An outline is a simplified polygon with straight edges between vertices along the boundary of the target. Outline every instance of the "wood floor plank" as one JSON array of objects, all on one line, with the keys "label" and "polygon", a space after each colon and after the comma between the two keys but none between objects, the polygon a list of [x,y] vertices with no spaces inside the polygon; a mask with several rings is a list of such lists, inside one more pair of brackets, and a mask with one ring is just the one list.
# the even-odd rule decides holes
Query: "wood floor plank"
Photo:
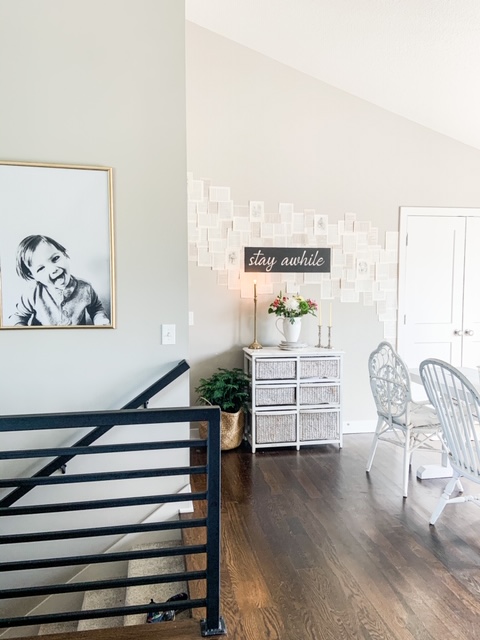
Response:
[{"label": "wood floor plank", "polygon": [[[191,546],[201,544],[205,544],[207,539],[205,527],[182,529],[182,544]],[[185,557],[185,566],[187,571],[196,571],[205,570],[206,566],[206,554],[201,553],[199,554],[187,554]],[[190,598],[195,599],[202,599],[206,597],[206,584],[204,580],[191,580],[188,584],[188,589]],[[194,513],[185,513],[180,516],[182,520],[207,517],[207,510],[206,501],[196,501],[194,505]],[[202,606],[191,611],[192,617],[196,620],[203,620],[206,616],[206,610]],[[203,477],[194,476],[196,484],[194,490],[203,491],[205,487],[205,481]]]},{"label": "wood floor plank", "polygon": [[238,606],[241,611],[251,608],[271,607],[273,603],[268,587],[262,575],[258,570],[258,559],[255,553],[255,548],[245,529],[245,523],[241,511],[236,504],[230,503],[225,506],[224,519],[228,518],[229,526],[235,530],[235,539],[228,536],[223,536],[222,555],[225,566],[230,578]]}]

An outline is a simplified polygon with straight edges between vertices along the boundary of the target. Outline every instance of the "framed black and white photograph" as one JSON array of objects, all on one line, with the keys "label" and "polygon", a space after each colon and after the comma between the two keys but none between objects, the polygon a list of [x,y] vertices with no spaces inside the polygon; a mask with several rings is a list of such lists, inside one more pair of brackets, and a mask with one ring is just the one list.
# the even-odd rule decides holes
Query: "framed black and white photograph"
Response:
[{"label": "framed black and white photograph", "polygon": [[106,167],[0,161],[0,329],[29,328],[115,328],[112,168]]}]

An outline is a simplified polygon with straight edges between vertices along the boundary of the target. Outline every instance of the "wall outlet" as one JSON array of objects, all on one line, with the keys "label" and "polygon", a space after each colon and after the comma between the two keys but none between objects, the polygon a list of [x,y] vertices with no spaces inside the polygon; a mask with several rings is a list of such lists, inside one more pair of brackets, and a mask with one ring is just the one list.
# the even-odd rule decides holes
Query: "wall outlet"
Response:
[{"label": "wall outlet", "polygon": [[163,345],[170,344],[175,344],[176,340],[175,332],[176,326],[173,324],[163,324],[161,328],[161,340]]}]

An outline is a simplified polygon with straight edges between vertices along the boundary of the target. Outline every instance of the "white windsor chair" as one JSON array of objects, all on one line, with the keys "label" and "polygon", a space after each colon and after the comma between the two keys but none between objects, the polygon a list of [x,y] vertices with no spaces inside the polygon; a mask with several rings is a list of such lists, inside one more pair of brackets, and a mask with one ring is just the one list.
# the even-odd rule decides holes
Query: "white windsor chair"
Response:
[{"label": "white windsor chair", "polygon": [[453,475],[445,487],[443,493],[430,518],[430,524],[433,526],[447,504],[465,502],[473,502],[480,507],[480,496],[461,496],[450,497],[456,486],[460,494],[464,492],[459,478],[464,477],[480,484],[480,451],[479,432],[480,400],[478,392],[473,385],[458,369],[443,361],[435,359],[426,359],[420,365],[420,375],[429,399],[435,408],[441,425],[440,436],[445,446],[450,463],[453,469]]},{"label": "white windsor chair", "polygon": [[439,421],[433,408],[428,401],[416,402],[412,400],[410,379],[407,367],[390,343],[384,341],[370,354],[368,363],[371,388],[377,409],[378,421],[367,464],[366,471],[370,472],[377,447],[379,441],[385,441],[403,448],[403,496],[407,498],[409,473],[412,453],[418,449],[439,452],[431,441],[432,437],[437,435],[440,427]]}]

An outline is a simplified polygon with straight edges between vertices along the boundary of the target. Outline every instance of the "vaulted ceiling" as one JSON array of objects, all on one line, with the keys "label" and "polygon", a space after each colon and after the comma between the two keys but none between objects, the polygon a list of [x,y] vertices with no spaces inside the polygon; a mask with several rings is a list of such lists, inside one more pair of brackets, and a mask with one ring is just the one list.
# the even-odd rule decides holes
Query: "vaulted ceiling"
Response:
[{"label": "vaulted ceiling", "polygon": [[190,21],[338,88],[443,134],[480,149],[480,0],[186,0],[186,18]]}]

